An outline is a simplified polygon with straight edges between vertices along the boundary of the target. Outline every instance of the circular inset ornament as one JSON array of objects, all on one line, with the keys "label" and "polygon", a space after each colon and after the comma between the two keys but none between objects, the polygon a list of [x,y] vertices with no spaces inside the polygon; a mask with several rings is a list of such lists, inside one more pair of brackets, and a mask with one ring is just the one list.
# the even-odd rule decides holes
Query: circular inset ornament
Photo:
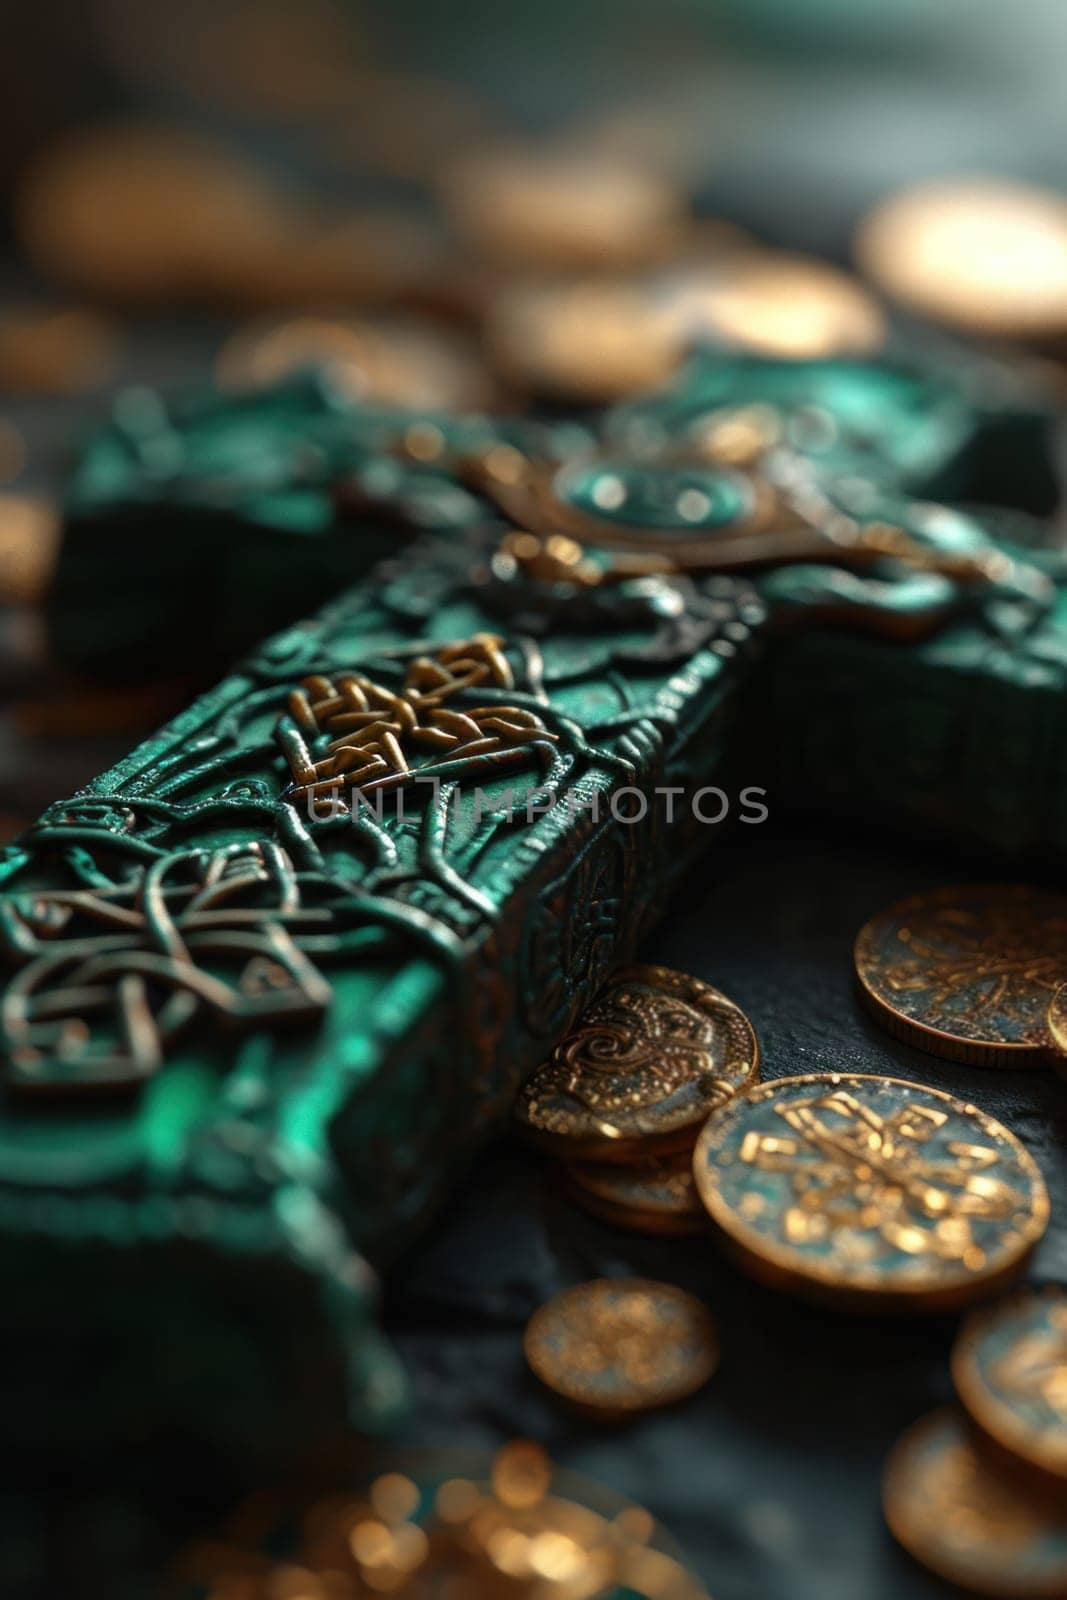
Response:
[{"label": "circular inset ornament", "polygon": [[593,1214],[619,1227],[651,1234],[682,1236],[704,1232],[707,1226],[707,1217],[697,1193],[689,1156],[684,1151],[681,1156],[669,1157],[635,1166],[586,1162],[572,1164],[566,1169],[569,1192],[578,1203]]},{"label": "circular inset ornament", "polygon": [[883,1508],[889,1528],[898,1542],[921,1564],[948,1581],[976,1593],[1004,1600],[1063,1600],[1067,1595],[1067,1516],[1034,1496],[991,1463],[977,1450],[960,1413],[946,1409],[920,1420],[902,1436],[890,1454],[883,1481]]},{"label": "circular inset ornament", "polygon": [[662,560],[673,569],[691,571],[733,571],[785,560],[819,559],[826,556],[829,536],[819,520],[826,505],[763,472],[720,464],[638,463],[621,459],[578,460],[558,468],[486,453],[467,460],[464,470],[471,482],[494,501],[514,524],[543,536],[563,535],[594,548]]},{"label": "circular inset ornament", "polygon": [[543,1384],[571,1403],[596,1413],[623,1416],[671,1404],[693,1394],[709,1380],[719,1361],[719,1344],[714,1321],[700,1301],[674,1286],[643,1279],[592,1281],[565,1291],[535,1312],[527,1327],[523,1346],[531,1369]]},{"label": "circular inset ornament", "polygon": [[1034,1066],[1048,1054],[1047,1012],[1052,994],[1067,974],[1067,897],[1022,885],[973,885],[945,888],[904,899],[863,926],[855,943],[854,960],[863,998],[881,1024],[904,1041],[944,1057],[984,1066]]},{"label": "circular inset ornament", "polygon": [[617,464],[589,463],[566,466],[558,471],[555,488],[563,501],[583,515],[617,525],[616,534],[625,538],[625,530],[648,528],[669,539],[672,535],[688,536],[732,525],[750,515],[756,506],[753,482],[735,469],[692,466],[637,468]]},{"label": "circular inset ornament", "polygon": [[550,1057],[524,1084],[515,1111],[520,1126],[531,1138],[569,1160],[638,1162],[689,1146],[711,1111],[758,1075],[758,1045],[750,1021],[737,1006],[714,988],[686,974],[655,966],[633,966],[617,971]]},{"label": "circular inset ornament", "polygon": [[723,1105],[709,1120],[695,1151],[694,1172],[700,1197],[729,1249],[760,1280],[845,1309],[942,1311],[991,1293],[1017,1275],[1047,1226],[1050,1201],[1034,1159],[1007,1129],[971,1105],[925,1086],[897,1079],[827,1073],[782,1079],[748,1089]]},{"label": "circular inset ornament", "polygon": [[960,1399],[978,1429],[1010,1466],[1030,1469],[1062,1492],[1067,1485],[1067,1290],[1054,1287],[1039,1291],[1022,1292],[1008,1301],[972,1316],[962,1329],[952,1354],[953,1377]]}]

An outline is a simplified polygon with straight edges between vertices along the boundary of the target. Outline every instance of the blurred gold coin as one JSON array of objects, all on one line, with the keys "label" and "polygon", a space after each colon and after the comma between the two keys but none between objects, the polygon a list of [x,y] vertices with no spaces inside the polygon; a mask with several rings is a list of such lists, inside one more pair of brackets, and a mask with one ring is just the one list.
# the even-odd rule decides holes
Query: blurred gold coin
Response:
[{"label": "blurred gold coin", "polygon": [[484,324],[488,347],[495,368],[509,383],[542,397],[585,404],[606,403],[657,388],[669,378],[684,352],[675,317],[640,284],[619,280],[583,279],[575,282],[514,285],[503,289],[490,302]]},{"label": "blurred gold coin", "polygon": [[118,349],[118,331],[114,323],[96,312],[74,308],[21,307],[0,312],[0,388],[17,392],[66,395],[89,391],[106,381],[114,368]]},{"label": "blurred gold coin", "polygon": [[260,252],[269,252],[290,223],[284,209],[266,182],[222,144],[163,126],[133,123],[103,126],[72,135],[45,149],[27,170],[16,205],[16,228],[24,250],[36,266],[56,279],[74,282],[97,294],[146,301],[228,291],[235,260],[241,273]]},{"label": "blurred gold coin", "polygon": [[475,248],[505,265],[564,270],[612,269],[665,259],[684,238],[685,208],[681,194],[669,181],[632,164],[581,149],[512,147],[481,150],[460,158],[447,168],[441,188],[443,204],[461,233]]},{"label": "blurred gold coin", "polygon": [[870,292],[850,274],[828,263],[807,256],[734,249],[704,269],[690,268],[664,278],[660,296],[676,322],[678,338],[688,340],[705,336],[766,355],[794,359],[867,354],[880,348],[887,334],[886,316]]},{"label": "blurred gold coin", "polygon": [[693,1175],[691,1153],[685,1150],[680,1155],[634,1166],[592,1162],[572,1163],[565,1168],[570,1194],[584,1208],[609,1223],[634,1231],[659,1235],[682,1236],[704,1232],[707,1227],[707,1216],[697,1192]]},{"label": "blurred gold coin", "polygon": [[691,976],[657,966],[631,966],[616,972],[548,1060],[531,1074],[520,1092],[515,1113],[519,1127],[532,1141],[569,1160],[634,1162],[690,1147],[711,1111],[757,1078],[759,1055],[754,1029],[742,1010],[717,990]]},{"label": "blurred gold coin", "polygon": [[708,1381],[718,1364],[719,1346],[714,1320],[701,1302],[676,1287],[645,1279],[603,1280],[582,1284],[563,1292],[538,1310],[527,1325],[524,1346],[528,1362],[539,1380],[567,1401],[597,1413],[621,1416],[667,1405],[692,1395]]},{"label": "blurred gold coin", "polygon": [[226,342],[217,358],[216,375],[222,388],[238,390],[268,386],[304,368],[315,367],[325,369],[341,391],[354,399],[385,405],[408,406],[434,410],[479,411],[492,406],[494,386],[472,346],[459,335],[413,321],[298,317],[252,323],[238,330]]},{"label": "blurred gold coin", "polygon": [[1067,1289],[1052,1285],[1040,1290],[1022,1291],[999,1304],[971,1315],[959,1334],[952,1355],[952,1376],[960,1399],[971,1420],[1007,1470],[1019,1472],[1063,1495],[1067,1487]]},{"label": "blurred gold coin", "polygon": [[47,497],[27,494],[0,493],[0,599],[30,605],[39,603],[45,594],[58,556],[61,534],[61,522],[58,506]]},{"label": "blurred gold coin", "polygon": [[925,315],[984,334],[1027,337],[1058,334],[1067,329],[1067,199],[1053,191],[1000,180],[960,179],[932,182],[893,196],[878,205],[861,224],[855,240],[855,256],[863,270],[886,292]]},{"label": "blurred gold coin", "polygon": [[923,1419],[906,1432],[890,1453],[883,1480],[883,1508],[892,1535],[918,1562],[947,1581],[977,1594],[1011,1600],[1063,1600],[1067,1595],[1067,1515],[1036,1497],[986,1459],[976,1448],[959,1412],[947,1408]]},{"label": "blurred gold coin", "polygon": [[951,886],[907,898],[867,922],[855,940],[854,961],[862,998],[882,1025],[899,1038],[935,1054],[974,1065],[1034,1067],[1047,1057],[1049,1002],[1067,967],[1067,896],[1025,885],[977,885]]}]

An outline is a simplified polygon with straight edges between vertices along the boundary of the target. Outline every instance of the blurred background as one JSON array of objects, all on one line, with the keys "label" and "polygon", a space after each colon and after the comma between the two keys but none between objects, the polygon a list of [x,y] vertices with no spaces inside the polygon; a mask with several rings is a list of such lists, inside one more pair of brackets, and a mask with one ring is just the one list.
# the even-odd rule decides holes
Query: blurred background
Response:
[{"label": "blurred background", "polygon": [[[1067,319],[1067,116],[1063,92],[1067,6],[1056,0],[668,0],[573,4],[456,0],[34,0],[5,19],[0,116],[0,842],[119,757],[205,681],[193,662],[167,663],[104,684],[55,660],[43,619],[77,460],[107,419],[149,429],[171,399],[212,390],[236,398],[316,362],[354,399],[419,410],[577,415],[661,386],[696,333],[729,347],[791,357],[876,354],[902,327],[932,347],[944,339],[1021,366],[1046,388],[1059,389]],[[44,1539],[66,1584],[76,1578],[78,1542],[115,1546],[118,1566],[142,1557],[121,1509],[91,1499],[44,1511],[17,1487],[0,1506],[29,1547]],[[483,1434],[500,1433],[495,1392],[456,1419],[471,1364],[469,1340],[456,1338],[439,1377],[437,1432],[448,1437],[476,1412]],[[837,1569],[792,1594],[852,1597],[861,1561],[881,1568],[882,1551],[842,1518]],[[483,1268],[484,1189],[457,1207],[457,1257]],[[763,1560],[789,1571],[804,1530],[764,1518]],[[422,1291],[432,1319],[454,1290],[453,1269],[427,1250]],[[406,1352],[429,1394],[436,1329]],[[888,1372],[899,1357],[896,1331],[872,1348],[871,1369]],[[731,1594],[750,1593],[751,1553],[739,1549]],[[754,1351],[753,1393],[762,1361],[786,1383],[777,1346]],[[115,573],[85,577],[88,611]],[[812,1370],[827,1339],[823,1323],[809,1323]],[[867,1403],[869,1371],[856,1364],[855,1414]],[[916,1335],[906,1350],[913,1377],[929,1360]],[[879,1596],[919,1593],[891,1572]],[[903,1376],[882,1409],[913,1404]],[[811,1520],[834,1497],[812,1481]],[[849,1493],[848,1439],[834,1493]],[[771,893],[789,866],[764,867]],[[707,1517],[700,1505],[688,1533],[697,1540]],[[829,1408],[841,1372],[824,1373]],[[498,1265],[506,1305],[511,1261]]]},{"label": "blurred background", "polygon": [[[102,415],[105,391],[133,378],[172,383],[202,373],[240,317],[297,308],[428,316],[477,341],[510,278],[595,268],[611,274],[679,259],[711,276],[743,244],[806,252],[847,264],[861,217],[886,194],[934,177],[981,174],[1059,187],[1064,178],[1061,64],[1067,43],[1067,12],[1058,1],[897,0],[667,0],[574,6],[355,0],[189,0],[181,8],[133,0],[43,0],[9,19],[0,103],[0,158],[4,260],[0,283],[0,389],[10,406],[0,465],[9,482],[53,484],[78,425]],[[469,366],[464,375],[443,360],[436,390],[452,401],[500,400]],[[523,167],[532,145],[553,159],[545,168]]]}]

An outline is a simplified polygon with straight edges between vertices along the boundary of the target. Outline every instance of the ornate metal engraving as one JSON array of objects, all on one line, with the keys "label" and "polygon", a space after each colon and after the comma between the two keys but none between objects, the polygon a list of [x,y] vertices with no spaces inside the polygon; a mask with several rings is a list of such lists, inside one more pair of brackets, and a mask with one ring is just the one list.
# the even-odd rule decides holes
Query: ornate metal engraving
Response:
[{"label": "ornate metal engraving", "polygon": [[0,901],[0,915],[8,941],[27,959],[0,998],[0,1032],[14,1085],[28,1089],[114,1087],[142,1082],[161,1067],[169,1047],[183,1030],[205,1015],[221,1026],[249,1028],[312,1020],[329,1005],[332,990],[311,958],[327,945],[335,923],[323,900],[330,886],[296,873],[288,856],[274,843],[258,841],[215,849],[172,852],[116,882],[92,889],[45,891]]},{"label": "ornate metal engraving", "polygon": [[[289,697],[289,714],[279,722],[278,736],[294,779],[284,798],[296,804],[326,792],[337,793],[343,785],[366,794],[402,788],[420,778],[461,775],[470,780],[488,771],[498,772],[530,761],[531,746],[554,742],[557,738],[529,708],[498,702],[459,706],[447,704],[479,688],[514,689],[514,679],[499,637],[487,633],[441,648],[432,656],[418,656],[409,664],[401,690],[394,692],[361,674],[312,675]],[[307,742],[326,747],[316,760]]]}]

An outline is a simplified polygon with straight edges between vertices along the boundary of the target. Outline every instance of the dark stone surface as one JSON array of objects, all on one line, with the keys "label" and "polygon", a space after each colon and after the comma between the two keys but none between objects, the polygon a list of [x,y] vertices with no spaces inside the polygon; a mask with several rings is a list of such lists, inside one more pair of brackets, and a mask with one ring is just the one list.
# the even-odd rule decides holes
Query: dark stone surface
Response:
[{"label": "dark stone surface", "polygon": [[[421,1243],[390,1274],[386,1321],[412,1377],[416,1407],[403,1439],[418,1446],[493,1448],[514,1434],[539,1438],[557,1461],[648,1505],[682,1544],[716,1600],[920,1600],[946,1593],[895,1548],[881,1520],[880,1477],[886,1453],[907,1424],[952,1397],[947,1363],[956,1319],[862,1319],[819,1312],[749,1282],[722,1258],[711,1240],[662,1241],[621,1232],[586,1215],[562,1196],[551,1164],[512,1144],[489,1151]],[[684,969],[722,988],[748,1011],[760,1035],[764,1077],[833,1069],[910,1077],[967,1098],[1007,1123],[1027,1144],[1045,1172],[1053,1197],[1053,1223],[1031,1269],[1035,1278],[1067,1278],[1067,1229],[1062,1221],[1067,1182],[1067,1087],[1051,1072],[980,1069],[940,1061],[892,1040],[860,1009],[851,982],[851,940],[866,917],[906,892],[991,873],[987,861],[878,840],[777,828],[773,822],[719,839],[644,948],[643,958]],[[704,1392],[683,1407],[620,1429],[574,1421],[545,1396],[525,1369],[520,1341],[528,1315],[559,1289],[592,1276],[637,1274],[677,1283],[704,1298],[721,1323],[722,1367]]]}]

